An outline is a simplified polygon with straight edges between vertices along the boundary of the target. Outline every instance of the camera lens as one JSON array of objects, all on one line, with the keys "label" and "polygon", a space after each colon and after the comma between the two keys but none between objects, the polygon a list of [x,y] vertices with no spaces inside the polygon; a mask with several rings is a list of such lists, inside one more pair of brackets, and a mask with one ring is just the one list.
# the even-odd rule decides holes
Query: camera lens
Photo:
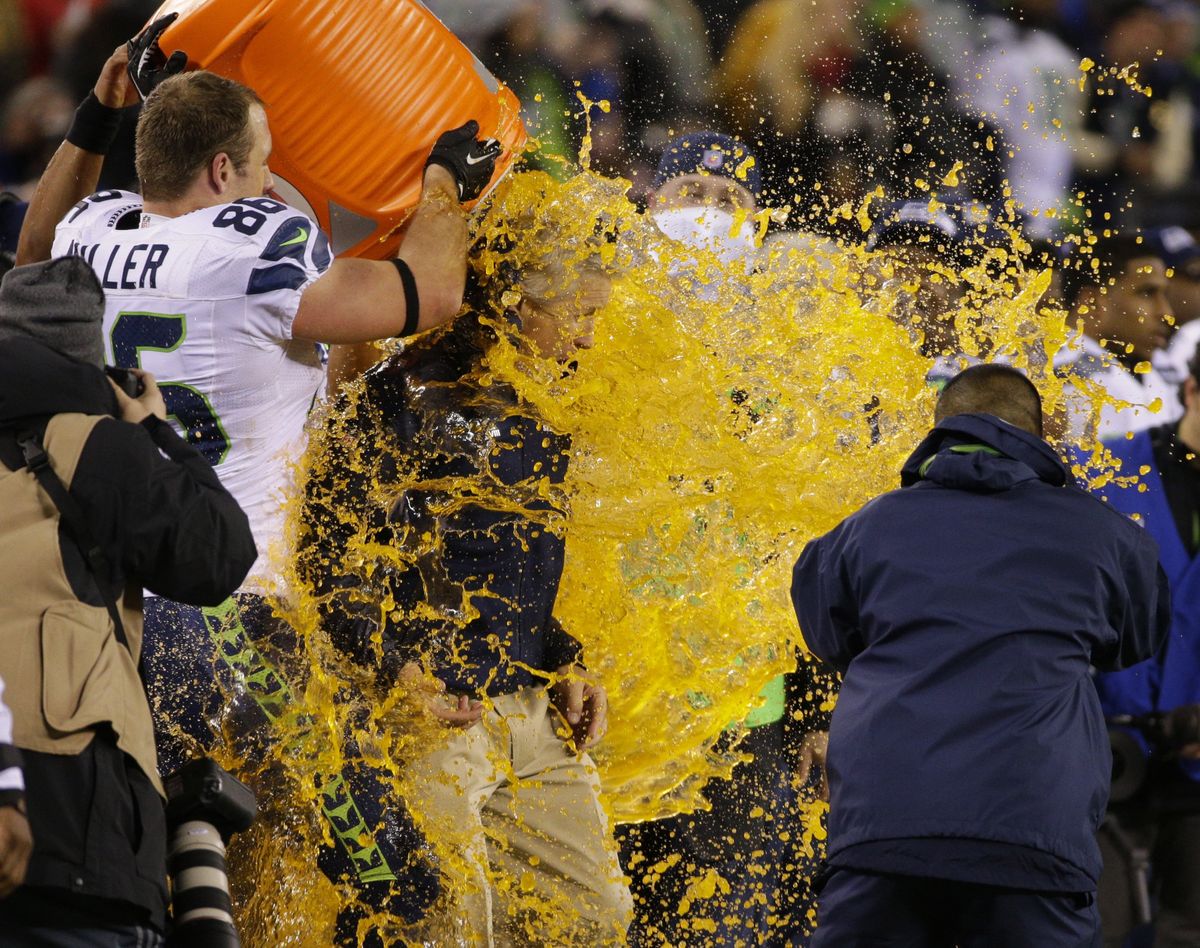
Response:
[{"label": "camera lens", "polygon": [[224,845],[219,833],[211,823],[197,820],[181,823],[172,834],[169,851],[169,869],[173,885],[172,901],[174,925],[170,946],[175,948],[240,948],[240,941],[233,923]]}]

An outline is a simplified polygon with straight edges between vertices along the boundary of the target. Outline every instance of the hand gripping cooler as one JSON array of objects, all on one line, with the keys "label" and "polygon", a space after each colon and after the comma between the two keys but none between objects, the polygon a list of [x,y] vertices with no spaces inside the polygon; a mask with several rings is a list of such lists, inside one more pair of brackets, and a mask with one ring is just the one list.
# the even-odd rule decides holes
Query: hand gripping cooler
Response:
[{"label": "hand gripping cooler", "polygon": [[151,20],[175,11],[179,16],[159,40],[163,52],[186,51],[190,68],[203,68],[248,85],[265,100],[273,141],[270,165],[279,198],[311,215],[329,235],[335,254],[381,259],[395,255],[405,217],[419,199],[425,159],[438,135],[475,118],[480,124],[480,137],[496,137],[504,147],[489,189],[507,172],[527,140],[516,96],[494,78],[477,58],[418,0],[166,0]]}]

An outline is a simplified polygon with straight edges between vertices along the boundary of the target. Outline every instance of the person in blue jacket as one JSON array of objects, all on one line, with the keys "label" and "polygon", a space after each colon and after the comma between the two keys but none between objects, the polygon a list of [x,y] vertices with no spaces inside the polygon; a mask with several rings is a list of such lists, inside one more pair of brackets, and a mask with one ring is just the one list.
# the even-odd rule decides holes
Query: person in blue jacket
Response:
[{"label": "person in blue jacket", "polygon": [[[1171,632],[1165,648],[1151,660],[1122,671],[1097,675],[1096,684],[1105,714],[1140,716],[1158,713],[1171,717],[1200,709],[1200,521],[1200,358],[1194,355],[1181,391],[1185,412],[1180,421],[1138,433],[1131,440],[1117,439],[1106,446],[1121,462],[1121,476],[1142,474],[1135,483],[1110,482],[1102,491],[1114,509],[1128,515],[1139,515],[1148,533],[1157,541],[1172,593],[1173,608]],[[1157,948],[1200,945],[1200,735],[1184,733],[1155,750],[1148,789],[1153,799],[1141,793],[1114,811],[1129,840],[1150,852],[1157,902],[1155,929]],[[1100,888],[1100,904],[1106,944],[1119,945],[1137,920],[1131,869],[1118,836],[1106,825],[1099,838],[1106,865]]]},{"label": "person in blue jacket", "polygon": [[828,757],[831,802],[827,866],[814,948],[855,945],[1076,947],[1098,945],[1099,919],[1094,897],[1102,861],[1094,835],[1106,806],[1111,764],[1106,727],[1088,666],[1117,670],[1153,655],[1170,626],[1169,595],[1153,538],[1077,486],[1042,434],[1041,400],[1035,386],[1013,368],[991,364],[968,368],[949,382],[937,403],[936,425],[903,466],[900,489],[880,496],[805,548],[793,571],[792,598],[805,640],[813,653],[843,673],[843,687],[832,721]]}]

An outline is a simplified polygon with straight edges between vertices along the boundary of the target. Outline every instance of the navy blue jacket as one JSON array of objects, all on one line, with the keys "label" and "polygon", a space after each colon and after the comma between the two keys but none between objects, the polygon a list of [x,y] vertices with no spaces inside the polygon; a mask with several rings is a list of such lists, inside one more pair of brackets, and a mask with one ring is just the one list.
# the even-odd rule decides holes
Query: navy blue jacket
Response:
[{"label": "navy blue jacket", "polygon": [[[1099,675],[1096,683],[1105,713],[1139,715],[1154,711],[1167,711],[1183,705],[1200,703],[1200,557],[1191,557],[1183,542],[1170,507],[1152,447],[1150,431],[1140,432],[1131,439],[1117,439],[1106,446],[1122,463],[1121,473],[1129,476],[1149,467],[1147,474],[1139,478],[1137,484],[1121,484],[1111,480],[1100,491],[1118,512],[1140,515],[1148,533],[1157,540],[1172,591],[1173,619],[1171,634],[1165,648],[1152,659],[1127,670]],[[1192,779],[1200,782],[1200,761],[1178,761],[1179,767]]]},{"label": "navy blue jacket", "polygon": [[[339,439],[351,456],[331,452],[332,469],[307,485],[305,528],[301,538],[301,573],[324,598],[324,624],[334,643],[364,665],[377,666],[385,679],[394,676],[405,662],[423,657],[452,692],[501,694],[547,682],[529,670],[550,671],[579,659],[580,647],[552,615],[564,558],[561,485],[567,469],[569,439],[544,426],[505,386],[483,382],[479,363],[492,336],[468,313],[444,331],[427,334],[365,376],[365,393]],[[365,543],[399,552],[368,561],[346,555],[349,546]],[[426,536],[435,538],[434,551],[416,555]],[[388,598],[396,608],[380,610]]]},{"label": "navy blue jacket", "polygon": [[988,415],[959,415],[940,423],[910,457],[902,472],[902,489],[882,495],[805,548],[794,569],[792,598],[810,650],[845,674],[830,734],[830,859],[858,844],[901,839],[982,840],[1050,854],[1082,878],[1098,879],[1100,858],[1094,835],[1107,801],[1111,764],[1105,725],[1088,665],[1114,669],[1143,660],[1155,651],[1169,625],[1169,596],[1154,542],[1146,532],[1072,484],[1066,469],[1047,443]]}]

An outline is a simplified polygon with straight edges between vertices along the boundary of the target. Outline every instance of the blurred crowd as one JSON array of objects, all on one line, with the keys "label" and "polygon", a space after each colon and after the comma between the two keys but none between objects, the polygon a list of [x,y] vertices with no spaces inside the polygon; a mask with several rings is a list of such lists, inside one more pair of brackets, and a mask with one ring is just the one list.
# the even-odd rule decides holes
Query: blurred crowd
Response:
[{"label": "blurred crowd", "polygon": [[[767,204],[791,209],[794,224],[836,237],[853,235],[852,222],[829,212],[881,188],[890,201],[916,196],[927,187],[994,207],[1010,197],[1024,210],[1030,237],[1053,237],[1071,226],[1082,200],[1090,207],[1119,212],[1136,226],[1200,226],[1200,141],[1200,7],[1190,0],[580,0],[429,0],[428,4],[521,99],[540,148],[536,161],[551,169],[577,157],[585,130],[585,102],[591,102],[591,166],[633,180],[635,197],[646,195],[658,157],[672,135],[716,127],[750,142],[761,161]],[[140,28],[157,4],[152,0],[0,0],[0,81],[4,90],[0,139],[0,187],[27,196],[109,51]],[[131,127],[106,167],[104,186],[132,186]]]},{"label": "blurred crowd", "polygon": [[743,137],[761,158],[769,205],[790,208],[807,221],[804,229],[839,232],[828,211],[882,188],[889,200],[904,200],[930,185],[959,190],[963,199],[994,205],[1010,196],[1025,208],[1031,236],[1052,236],[1071,222],[1080,190],[1102,209],[1119,210],[1132,198],[1136,225],[1194,225],[1179,198],[1197,191],[1196,108],[1200,91],[1200,11],[1194,3],[1091,0],[507,0],[470,4],[442,0],[431,5],[496,73],[517,90],[546,152],[573,155],[578,148],[584,99],[611,107],[592,110],[591,159],[596,169],[629,177],[642,195],[669,136],[714,127]]},{"label": "blurred crowd", "polygon": [[[423,0],[493,73],[517,92],[534,144],[529,163],[564,177],[582,159],[602,173],[629,179],[633,198],[651,210],[658,230],[670,239],[714,254],[729,270],[730,293],[742,293],[741,278],[752,271],[756,242],[737,215],[769,207],[774,221],[790,230],[798,248],[821,251],[812,257],[835,256],[827,241],[869,241],[879,273],[899,276],[906,295],[898,293],[888,315],[906,328],[932,366],[926,380],[939,388],[950,385],[965,364],[987,357],[1000,364],[1013,355],[985,340],[970,340],[975,323],[957,316],[961,299],[970,297],[969,280],[952,278],[969,261],[968,224],[1003,222],[1010,214],[1020,216],[1025,233],[1038,241],[1075,244],[1074,256],[1063,253],[1058,285],[1052,289],[1082,330],[1078,341],[1059,354],[1047,348],[1041,361],[1082,389],[1105,391],[1112,401],[1100,416],[1100,434],[1133,452],[1123,459],[1144,475],[1156,464],[1172,478],[1150,528],[1170,532],[1180,525],[1170,568],[1179,575],[1198,576],[1192,567],[1200,547],[1200,483],[1193,461],[1200,445],[1200,365],[1193,357],[1200,321],[1200,247],[1186,231],[1200,231],[1200,6],[1197,0],[739,0]],[[829,690],[812,667],[771,681],[760,695],[769,714],[744,723],[751,735],[739,748],[752,751],[727,782],[731,790],[707,789],[709,809],[638,827],[622,842],[649,865],[680,869],[634,880],[634,896],[646,910],[633,928],[676,925],[688,910],[651,917],[665,906],[683,905],[697,864],[722,866],[722,879],[743,877],[751,896],[734,886],[728,905],[760,906],[762,917],[777,910],[763,893],[777,887],[785,924],[811,928],[811,893],[797,882],[821,854],[793,852],[783,834],[764,829],[742,832],[765,812],[788,819],[814,761],[823,761],[829,739],[826,715],[792,710]],[[76,105],[90,90],[110,52],[138,33],[153,14],[158,0],[0,0],[0,191],[29,200],[69,125]],[[1112,795],[1126,810],[1114,807],[1106,824],[1108,874],[1116,880],[1101,882],[1106,913],[1121,910],[1105,923],[1115,932],[1106,944],[1118,945],[1128,931],[1150,919],[1146,869],[1153,857],[1156,884],[1162,889],[1160,935],[1167,930],[1172,912],[1194,925],[1200,826],[1190,809],[1185,820],[1173,809],[1147,805],[1140,783],[1125,796]],[[1177,692],[1165,687],[1159,695],[1114,679],[1099,679],[1105,713],[1131,727],[1163,729],[1164,716],[1182,708],[1194,723],[1197,708],[1195,652],[1172,656],[1160,678],[1182,682]],[[306,254],[302,243],[311,237],[306,217],[297,237],[282,230],[268,249],[252,246],[247,258],[256,262],[301,240],[298,259],[310,261],[314,271],[296,285],[271,283],[258,268],[239,276],[237,300],[269,293],[308,294],[310,314],[314,299],[334,299],[340,321],[353,302],[374,316],[371,293],[328,290],[337,284],[322,273],[342,265],[323,248]],[[557,289],[536,297],[537,267],[515,296],[524,310],[513,311],[515,324],[532,339],[542,318],[587,326],[608,292],[608,278],[595,277],[586,308],[555,315],[553,302],[578,301]],[[543,556],[553,582],[523,586],[549,598],[526,613],[550,615],[562,562],[561,539],[539,529],[545,548],[522,541],[497,552],[470,555],[497,559]],[[99,187],[136,190],[132,141],[137,109],[125,109],[117,142],[108,152]],[[199,641],[200,667],[211,671],[209,614],[175,613],[150,599],[148,628],[163,636],[185,629]],[[436,230],[427,243],[456,258],[444,267],[459,290],[435,324],[456,314],[462,301],[462,259],[466,254],[465,225],[455,206],[447,219],[463,232],[460,246],[444,240]],[[582,887],[601,894],[600,915],[625,916],[629,894],[609,879],[583,877]],[[472,337],[453,337],[448,334],[425,336],[430,366],[442,357],[440,345],[457,360],[460,345],[473,361],[487,348]],[[1186,739],[1187,781],[1172,768],[1170,790],[1194,808],[1200,745]],[[1120,219],[1123,243],[1104,235],[1104,247],[1094,252],[1084,241],[1060,239],[1081,229],[1089,219],[1095,231],[1101,219]],[[444,721],[470,725],[481,718],[481,706],[464,698],[478,687],[473,680],[449,692],[459,704],[440,716]],[[327,325],[303,324],[293,296],[288,296],[285,341],[326,339]],[[403,335],[420,326],[413,268],[397,263],[404,289]],[[969,463],[983,470],[999,452],[976,431],[963,429],[973,440],[946,450],[976,457]],[[1193,642],[1196,584],[1189,578],[1176,615],[1180,641]],[[721,920],[736,941],[739,926],[752,933],[769,927],[754,911],[724,912]],[[536,670],[567,676],[579,653],[548,648]],[[564,475],[567,452],[544,437],[541,447],[552,452],[531,466]],[[269,146],[255,138],[260,176],[248,192],[258,197],[271,184],[264,160]],[[123,311],[118,292],[109,314],[175,320],[143,305]],[[157,227],[192,214],[158,215],[148,188],[145,220]],[[577,825],[548,827],[553,837],[584,836],[602,842],[603,830],[581,832]],[[514,703],[513,719],[550,720],[546,699],[532,711]],[[1089,894],[1097,880],[1071,874],[1061,892]],[[871,227],[861,209],[874,200],[894,211]],[[420,389],[427,380],[415,374],[422,349],[412,361],[394,363],[413,375],[405,391]],[[312,397],[290,400],[298,437]],[[576,776],[586,806],[598,814],[590,775]],[[797,787],[785,778],[795,770],[788,757],[797,746],[806,761]],[[1078,440],[1092,420],[1089,396],[1086,419],[1067,419],[1070,438]],[[1035,424],[1023,430],[1037,441],[1044,461],[1054,453],[1039,441],[1042,429],[1040,401]],[[323,381],[323,369],[306,361],[298,370],[314,388]],[[218,457],[230,448],[226,432],[203,398],[208,424],[224,438]],[[215,216],[213,227],[231,226],[221,202],[201,207]],[[591,328],[572,338],[560,362],[576,348],[591,346]],[[505,291],[474,306],[497,305],[505,315],[512,306]],[[488,929],[491,909],[485,906],[470,918],[477,931]],[[368,342],[377,327],[364,319],[360,336],[342,337],[345,342]],[[944,523],[946,537],[965,535],[958,514]],[[129,351],[151,350],[166,355],[182,345],[181,337],[170,349],[155,345],[126,346]],[[258,218],[284,209],[276,204],[249,203]],[[526,431],[544,431],[541,419],[530,419],[537,429],[510,429],[522,450]],[[547,742],[546,759],[561,752],[558,736],[551,728]],[[464,384],[459,398],[477,409],[479,394]],[[921,859],[947,859],[947,851],[917,847]],[[963,727],[961,746],[976,756],[973,731]],[[877,399],[865,408],[872,413],[872,440],[880,430]],[[415,407],[396,426],[421,429]],[[255,492],[271,481],[260,466],[253,471]],[[110,291],[142,291],[123,277],[121,284],[104,283]],[[419,291],[427,321],[437,295]],[[561,815],[574,807],[542,804],[540,814]],[[1020,765],[995,756],[997,771],[1018,772]],[[472,333],[478,313],[458,319],[462,333]],[[490,165],[466,200],[478,195],[492,174]],[[236,360],[219,360],[221,373],[241,372]],[[240,608],[266,608],[258,590],[241,591],[258,599]],[[454,819],[474,832],[478,812]],[[994,886],[1022,890],[1015,873]],[[459,146],[487,148],[468,131]],[[496,680],[493,667],[480,658],[490,688]],[[130,249],[124,274],[129,274],[141,245]],[[207,122],[188,118],[176,127],[203,128]],[[1143,244],[1127,232],[1142,227],[1150,240]],[[1088,773],[1098,787],[1108,778],[1094,767]],[[485,153],[468,151],[467,164],[477,166]],[[984,841],[1025,846],[1018,840],[994,839],[981,832]],[[497,603],[516,599],[487,586]],[[374,261],[373,265],[395,281],[390,264]],[[590,739],[598,739],[601,725],[584,724]],[[677,284],[687,269],[668,269],[667,274]],[[914,800],[937,800],[933,792],[913,793]],[[1128,912],[1132,892],[1147,898]],[[941,707],[968,706],[969,700],[942,701]],[[172,382],[176,389],[199,393],[190,383]],[[959,584],[950,600],[955,603],[970,584]],[[422,236],[419,227],[410,224],[406,240]],[[152,122],[156,103],[153,97],[143,117]],[[239,232],[253,237],[258,228],[234,225]],[[394,336],[400,327],[389,324],[378,332]],[[70,245],[72,254],[88,243],[81,237]],[[342,925],[357,925],[358,916],[343,915]],[[531,477],[520,471],[511,476],[517,485]],[[589,849],[588,866],[604,865]],[[475,362],[460,377],[475,380]],[[400,376],[374,375],[392,386]],[[723,289],[715,284],[695,291],[699,294]],[[1054,459],[1054,478],[1067,476]],[[212,478],[212,471],[196,456],[197,465]],[[491,534],[471,525],[464,533]],[[980,783],[995,788],[1004,781],[992,779]],[[849,867],[874,872],[877,864]],[[1142,746],[1133,737],[1133,760]],[[158,416],[165,431],[165,402]],[[464,744],[454,754],[475,753]],[[1090,736],[1103,743],[1098,725]],[[846,673],[850,660],[834,664]],[[638,886],[658,887],[647,895]],[[351,503],[338,496],[327,503]],[[141,213],[140,199],[129,206]],[[1045,944],[1031,937],[1022,944]],[[582,696],[583,679],[573,693]],[[529,782],[542,790],[542,778]],[[1022,380],[1026,399],[1032,389]],[[485,636],[490,650],[496,636]],[[929,202],[934,193],[945,203]],[[347,560],[338,553],[329,562]]]}]

